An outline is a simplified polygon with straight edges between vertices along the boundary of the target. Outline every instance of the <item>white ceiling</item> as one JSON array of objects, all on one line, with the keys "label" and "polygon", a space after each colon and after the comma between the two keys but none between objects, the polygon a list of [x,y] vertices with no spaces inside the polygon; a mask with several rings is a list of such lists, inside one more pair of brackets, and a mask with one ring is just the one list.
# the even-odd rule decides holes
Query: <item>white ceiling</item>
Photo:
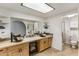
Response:
[{"label": "white ceiling", "polygon": [[47,13],[42,13],[32,9],[26,7],[22,7],[21,4],[22,3],[0,3],[0,8],[4,8],[10,10],[21,12],[27,14],[29,14],[42,17],[47,17],[59,14],[70,10],[77,9],[79,5],[79,3],[50,3],[48,4],[55,8],[55,10],[53,11],[51,11]]}]

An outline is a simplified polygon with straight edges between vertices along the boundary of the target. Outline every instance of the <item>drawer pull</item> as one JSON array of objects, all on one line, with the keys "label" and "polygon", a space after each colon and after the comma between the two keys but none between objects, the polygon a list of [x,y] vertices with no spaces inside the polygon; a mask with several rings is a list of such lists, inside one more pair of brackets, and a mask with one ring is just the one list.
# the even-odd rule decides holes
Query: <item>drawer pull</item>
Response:
[{"label": "drawer pull", "polygon": [[2,51],[4,50],[0,50],[0,52]]},{"label": "drawer pull", "polygon": [[20,52],[22,52],[22,49],[20,49]]},{"label": "drawer pull", "polygon": [[43,42],[46,43],[46,41]]},{"label": "drawer pull", "polygon": [[19,52],[22,52],[22,49],[19,49]]}]

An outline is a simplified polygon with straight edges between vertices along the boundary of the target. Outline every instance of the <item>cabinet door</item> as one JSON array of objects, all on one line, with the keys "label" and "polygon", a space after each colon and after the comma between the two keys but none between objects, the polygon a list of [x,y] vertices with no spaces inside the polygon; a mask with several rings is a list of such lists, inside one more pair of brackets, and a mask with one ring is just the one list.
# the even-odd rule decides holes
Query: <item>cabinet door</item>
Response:
[{"label": "cabinet door", "polygon": [[48,44],[50,48],[52,45],[52,37],[51,37],[49,38],[48,39]]},{"label": "cabinet door", "polygon": [[45,38],[43,39],[42,39],[38,41],[37,40],[38,52],[39,52],[44,50],[50,47],[51,47],[52,43],[52,38]]},{"label": "cabinet door", "polygon": [[21,55],[24,56],[29,56],[29,44],[25,44],[22,48],[22,50]]},{"label": "cabinet door", "polygon": [[0,56],[7,56],[7,49],[3,48],[5,49],[0,49]]},{"label": "cabinet door", "polygon": [[21,51],[22,56],[29,56],[29,49],[24,47],[23,49],[22,47],[22,53]]},{"label": "cabinet door", "polygon": [[8,49],[8,56],[20,56],[20,50],[18,49],[18,45],[10,47]]},{"label": "cabinet door", "polygon": [[48,49],[48,39],[46,38],[47,39],[42,39],[39,41],[38,42],[38,50],[39,52],[45,50],[47,47]]},{"label": "cabinet door", "polygon": [[46,39],[43,40],[45,40],[44,43],[45,48],[46,50],[49,46],[49,42],[47,37]]},{"label": "cabinet door", "polygon": [[21,44],[14,46],[8,48],[8,55],[11,56],[28,56],[29,54],[29,43],[24,43],[22,44]]},{"label": "cabinet door", "polygon": [[45,49],[44,43],[45,43],[43,39],[41,40],[39,40],[38,43],[38,50],[39,52]]}]

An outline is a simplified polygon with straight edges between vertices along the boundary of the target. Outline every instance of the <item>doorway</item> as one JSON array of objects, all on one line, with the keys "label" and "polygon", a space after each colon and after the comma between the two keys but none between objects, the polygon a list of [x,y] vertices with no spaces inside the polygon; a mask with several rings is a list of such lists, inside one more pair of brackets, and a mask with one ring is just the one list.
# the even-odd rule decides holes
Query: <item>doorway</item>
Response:
[{"label": "doorway", "polygon": [[72,50],[78,51],[78,16],[76,15],[72,17],[65,17],[63,22],[62,23],[62,40],[63,46],[63,50],[70,50],[74,51]]}]

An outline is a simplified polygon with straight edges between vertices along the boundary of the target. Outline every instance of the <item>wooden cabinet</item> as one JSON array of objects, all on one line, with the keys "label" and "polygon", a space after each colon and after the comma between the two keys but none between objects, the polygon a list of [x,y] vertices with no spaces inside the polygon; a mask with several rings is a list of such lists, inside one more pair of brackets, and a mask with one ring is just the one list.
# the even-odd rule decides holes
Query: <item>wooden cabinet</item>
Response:
[{"label": "wooden cabinet", "polygon": [[[29,43],[26,42],[24,43],[17,44],[11,43],[12,45],[6,48],[6,47],[2,49],[0,49],[0,56],[29,56]],[[44,37],[39,40],[35,40],[37,44],[37,48],[38,52],[40,52],[50,47],[51,47],[52,43],[52,37]]]},{"label": "wooden cabinet", "polygon": [[29,43],[22,43],[24,44],[20,44],[8,47],[9,48],[0,49],[0,56],[29,56]]},{"label": "wooden cabinet", "polygon": [[11,56],[29,56],[29,44],[23,43],[25,44],[22,44],[14,46],[8,48],[8,55]]},{"label": "wooden cabinet", "polygon": [[7,54],[7,48],[5,49],[0,49],[0,56],[6,56]]},{"label": "wooden cabinet", "polygon": [[51,47],[52,43],[52,37],[48,38],[42,39],[38,41],[37,42],[38,48],[38,52],[42,51],[50,47]]}]

